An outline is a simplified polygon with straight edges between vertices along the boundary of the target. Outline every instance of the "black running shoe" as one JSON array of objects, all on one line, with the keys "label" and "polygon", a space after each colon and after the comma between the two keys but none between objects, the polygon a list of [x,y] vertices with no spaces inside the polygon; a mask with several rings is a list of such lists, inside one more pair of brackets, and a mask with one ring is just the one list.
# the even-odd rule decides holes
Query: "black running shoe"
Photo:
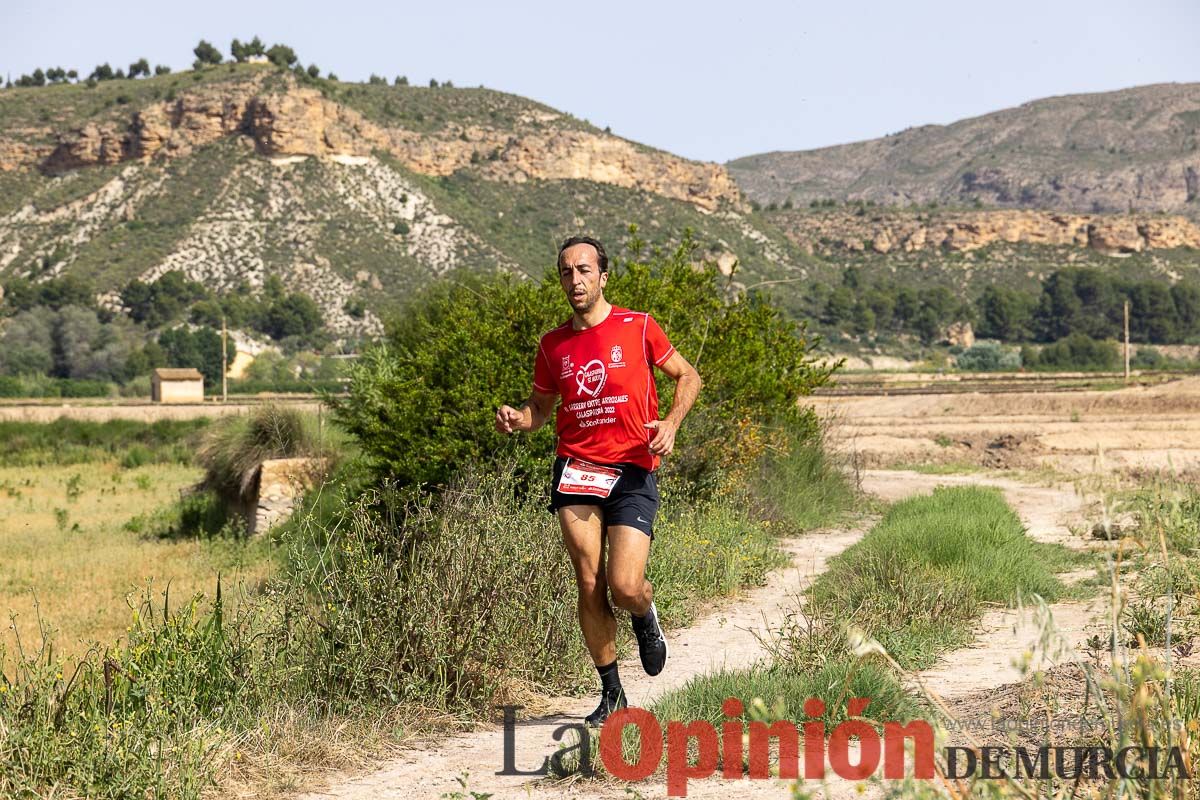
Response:
[{"label": "black running shoe", "polygon": [[623,688],[619,687],[615,689],[602,690],[600,701],[597,708],[584,719],[587,725],[594,727],[598,727],[602,725],[609,715],[621,709],[626,708],[628,704]]},{"label": "black running shoe", "polygon": [[636,616],[632,617],[633,631],[638,642],[640,659],[645,672],[649,675],[654,676],[660,673],[664,667],[668,656],[668,646],[659,624],[655,605],[653,601],[646,615],[639,620]]}]

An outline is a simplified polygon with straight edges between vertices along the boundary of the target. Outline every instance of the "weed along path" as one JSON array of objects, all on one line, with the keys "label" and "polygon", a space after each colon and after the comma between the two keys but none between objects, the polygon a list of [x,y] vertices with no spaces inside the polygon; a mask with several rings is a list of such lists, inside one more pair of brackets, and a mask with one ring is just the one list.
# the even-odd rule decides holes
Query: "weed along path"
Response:
[{"label": "weed along path", "polygon": [[[646,707],[667,692],[717,668],[745,668],[765,658],[762,640],[802,599],[798,596],[826,567],[829,560],[864,537],[865,528],[817,531],[783,542],[792,564],[769,575],[767,585],[745,592],[699,619],[694,626],[669,633],[670,659],[666,672],[650,679],[642,671],[635,655],[620,664],[631,705]],[[499,724],[410,748],[366,775],[335,777],[328,788],[305,795],[306,800],[471,797],[478,792],[496,798],[588,798],[665,797],[666,787],[661,774],[631,785],[607,779],[551,783],[534,775],[496,775],[505,765],[505,733]],[[864,472],[863,489],[888,501],[925,493],[940,485],[985,484],[1001,488],[1034,539],[1080,547],[1067,525],[1081,515],[1083,504],[1071,488],[1046,489],[1005,479],[889,471]],[[985,613],[975,645],[948,653],[933,668],[920,675],[927,688],[948,699],[1019,680],[1020,672],[1010,665],[1037,639],[1036,627],[1019,624],[1011,609]],[[518,721],[514,728],[511,770],[535,771],[560,745],[552,736],[561,725],[576,723],[594,707],[594,697],[554,699],[546,704],[554,713]],[[778,781],[720,780],[715,777],[688,782],[688,797],[789,797],[789,785]],[[1056,624],[1067,642],[1077,646],[1086,623],[1103,610],[1068,601],[1050,606]],[[803,788],[831,799],[862,796],[855,786],[830,774],[831,784],[823,790],[813,782]],[[1052,664],[1078,658],[1073,646],[1046,654]],[[877,795],[879,787],[868,787],[867,796]]]}]

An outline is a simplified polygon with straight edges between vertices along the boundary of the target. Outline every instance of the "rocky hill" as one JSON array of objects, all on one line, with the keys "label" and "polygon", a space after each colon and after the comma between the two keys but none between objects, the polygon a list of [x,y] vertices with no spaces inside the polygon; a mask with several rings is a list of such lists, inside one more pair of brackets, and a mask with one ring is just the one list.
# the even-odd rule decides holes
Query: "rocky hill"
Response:
[{"label": "rocky hill", "polygon": [[1180,248],[1200,249],[1200,225],[1185,217],[1160,215],[1088,215],[1022,210],[922,212],[891,208],[858,207],[851,209],[786,212],[771,215],[790,237],[808,252],[834,258],[841,252],[871,251],[882,255],[894,252],[969,252],[997,244],[1030,245],[1091,249],[1108,255],[1117,255]]},{"label": "rocky hill", "polygon": [[813,150],[758,154],[733,161],[726,166],[750,200],[765,204],[790,202],[805,206],[821,200],[863,200],[891,206],[936,203],[1050,209],[1083,213],[1164,211],[1200,218],[1200,83],[1152,85],[1111,92],[1053,97],[947,125],[927,125],[873,140]]},{"label": "rocky hill", "polygon": [[[342,335],[379,332],[379,312],[404,300],[414,288],[456,267],[540,275],[551,265],[557,240],[583,230],[607,238],[618,253],[629,223],[640,223],[644,238],[666,242],[689,226],[701,233],[707,254],[729,268],[740,259],[740,280],[778,280],[804,275],[816,263],[779,231],[757,227],[727,171],[721,165],[693,162],[609,134],[564,113],[515,96],[485,89],[431,88],[309,80],[268,65],[236,64],[153,78],[0,90],[0,282],[16,276],[40,279],[71,273],[88,276],[109,306],[120,303],[115,291],[134,277],[149,281],[172,269],[220,290],[246,281],[255,288],[271,273],[317,299],[331,328]],[[350,301],[362,301],[368,313],[349,314]]]},{"label": "rocky hill", "polygon": [[801,250],[822,260],[826,273],[856,266],[869,275],[890,275],[912,286],[947,286],[972,298],[990,283],[1031,290],[1052,271],[1065,266],[1085,266],[1134,278],[1156,278],[1172,284],[1183,278],[1200,281],[1200,223],[1176,214],[1082,214],[1027,210],[956,210],[941,208],[899,208],[855,203],[841,206],[806,209],[779,209],[760,213],[761,224],[781,231]]}]

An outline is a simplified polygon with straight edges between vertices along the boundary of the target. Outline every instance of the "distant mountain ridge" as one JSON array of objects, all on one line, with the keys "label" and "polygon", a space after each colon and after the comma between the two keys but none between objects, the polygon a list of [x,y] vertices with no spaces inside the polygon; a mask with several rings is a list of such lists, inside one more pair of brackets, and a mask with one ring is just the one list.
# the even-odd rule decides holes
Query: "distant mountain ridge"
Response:
[{"label": "distant mountain ridge", "polygon": [[748,198],[762,204],[790,202],[806,206],[816,200],[869,201],[884,205],[941,204],[1033,208],[1090,213],[1123,212],[1174,212],[1200,217],[1200,82],[1149,85],[1110,92],[1051,97],[947,125],[925,125],[881,138],[813,150],[765,153],[732,160],[726,166]]}]

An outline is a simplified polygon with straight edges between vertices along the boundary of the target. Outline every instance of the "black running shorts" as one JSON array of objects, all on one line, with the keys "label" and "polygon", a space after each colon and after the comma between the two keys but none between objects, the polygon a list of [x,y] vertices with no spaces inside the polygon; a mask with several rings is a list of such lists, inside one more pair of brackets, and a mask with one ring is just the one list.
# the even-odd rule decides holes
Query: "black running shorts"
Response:
[{"label": "black running shorts", "polygon": [[653,524],[660,502],[654,473],[634,464],[625,463],[609,465],[620,469],[622,473],[606,498],[562,492],[558,489],[563,469],[567,461],[565,457],[559,456],[554,460],[549,511],[555,514],[560,507],[575,505],[591,505],[600,507],[605,526],[624,525],[635,528],[645,533],[653,539]]}]

